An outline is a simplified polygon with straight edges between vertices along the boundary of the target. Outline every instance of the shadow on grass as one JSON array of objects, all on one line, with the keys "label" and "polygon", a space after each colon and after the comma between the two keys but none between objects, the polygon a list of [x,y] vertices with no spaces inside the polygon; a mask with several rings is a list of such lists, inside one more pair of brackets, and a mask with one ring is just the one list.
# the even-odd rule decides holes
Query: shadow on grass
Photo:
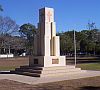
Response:
[{"label": "shadow on grass", "polygon": [[85,87],[80,87],[79,90],[100,90],[100,87],[88,86],[83,86]]}]

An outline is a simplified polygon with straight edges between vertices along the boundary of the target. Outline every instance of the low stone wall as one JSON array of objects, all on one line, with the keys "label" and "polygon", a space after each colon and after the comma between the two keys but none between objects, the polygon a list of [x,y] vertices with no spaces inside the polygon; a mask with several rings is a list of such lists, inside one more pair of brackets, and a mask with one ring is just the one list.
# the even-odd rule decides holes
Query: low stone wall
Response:
[{"label": "low stone wall", "polygon": [[19,67],[25,65],[29,65],[29,57],[15,57],[13,58],[0,58],[0,67]]}]

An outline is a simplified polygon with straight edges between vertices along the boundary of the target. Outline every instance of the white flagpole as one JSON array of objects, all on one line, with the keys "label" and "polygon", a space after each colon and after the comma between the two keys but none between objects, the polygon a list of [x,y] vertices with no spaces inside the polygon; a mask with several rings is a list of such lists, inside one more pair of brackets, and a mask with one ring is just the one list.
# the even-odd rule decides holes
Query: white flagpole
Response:
[{"label": "white flagpole", "polygon": [[74,52],[75,64],[75,68],[76,66],[76,40],[75,29],[74,32]]}]

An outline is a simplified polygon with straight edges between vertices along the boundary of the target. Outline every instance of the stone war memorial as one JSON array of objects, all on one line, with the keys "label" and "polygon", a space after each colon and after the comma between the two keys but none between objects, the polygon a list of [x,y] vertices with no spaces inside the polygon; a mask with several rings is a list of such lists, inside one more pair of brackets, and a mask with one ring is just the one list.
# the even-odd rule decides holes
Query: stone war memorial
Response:
[{"label": "stone war memorial", "polygon": [[34,43],[35,57],[34,55],[30,61],[30,65],[33,66],[35,65],[33,64],[37,64],[44,67],[60,66],[66,66],[65,57],[66,56],[60,56],[60,47],[59,42],[60,44],[59,36],[56,36],[56,23],[54,21],[54,10],[52,8],[48,8],[46,7],[39,10],[39,17],[38,30],[38,34],[35,38]]},{"label": "stone war memorial", "polygon": [[20,74],[25,75],[36,77],[40,77],[55,76],[71,74],[85,72],[79,68],[75,68],[75,66],[70,65],[66,65],[66,60],[65,56],[60,56],[60,37],[58,36],[56,36],[56,24],[54,20],[54,10],[55,9],[46,7],[39,10],[39,19],[37,35],[34,38],[34,49],[35,55],[31,56],[30,57],[29,66],[21,66],[20,68],[16,68],[15,71],[16,74]]}]

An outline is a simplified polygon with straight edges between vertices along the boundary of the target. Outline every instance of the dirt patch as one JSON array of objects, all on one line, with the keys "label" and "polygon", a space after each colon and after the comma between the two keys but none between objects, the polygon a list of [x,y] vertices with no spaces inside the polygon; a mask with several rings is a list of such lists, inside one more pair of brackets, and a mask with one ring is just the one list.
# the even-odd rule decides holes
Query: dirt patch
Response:
[{"label": "dirt patch", "polygon": [[57,82],[42,84],[34,85],[30,85],[22,83],[21,83],[14,81],[3,79],[5,80],[0,80],[0,90],[100,90],[100,77],[91,77],[93,78],[78,79],[73,80],[69,80]]},{"label": "dirt patch", "polygon": [[[45,88],[44,90],[96,90],[100,90],[100,77],[93,77],[91,78],[80,79],[70,80],[63,81],[52,83],[46,84],[42,84],[38,86],[39,88],[39,86]],[[52,89],[51,88],[52,86]]]}]

